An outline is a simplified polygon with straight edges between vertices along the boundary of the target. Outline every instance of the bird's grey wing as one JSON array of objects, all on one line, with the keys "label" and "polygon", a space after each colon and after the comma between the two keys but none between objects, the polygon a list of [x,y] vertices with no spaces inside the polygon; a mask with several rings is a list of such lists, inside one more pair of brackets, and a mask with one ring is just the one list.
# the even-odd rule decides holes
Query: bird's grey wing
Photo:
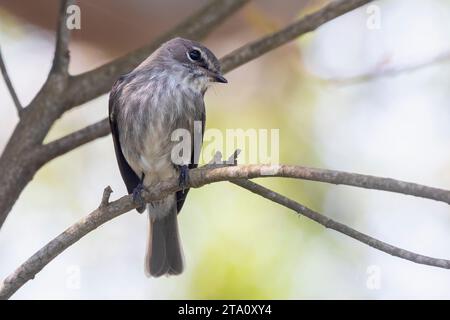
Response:
[{"label": "bird's grey wing", "polygon": [[120,172],[123,179],[126,185],[129,194],[131,194],[140,181],[139,177],[136,174],[132,169],[124,157],[120,143],[119,136],[119,132],[117,122],[117,114],[118,102],[121,90],[121,86],[124,78],[122,77],[117,80],[112,89],[110,94],[109,101],[109,121],[114,144],[115,152]]},{"label": "bird's grey wing", "polygon": [[[177,205],[177,209],[178,213],[180,212],[182,208],[186,198],[189,191],[189,187],[188,189],[182,190],[177,192],[176,195]],[[194,143],[192,143],[191,162],[187,168],[192,169],[197,168],[198,164],[198,157],[196,160],[196,155],[194,151]],[[201,114],[201,120],[202,124],[201,131],[202,129],[201,136],[203,142],[203,137],[205,129],[206,115],[204,111]]]}]

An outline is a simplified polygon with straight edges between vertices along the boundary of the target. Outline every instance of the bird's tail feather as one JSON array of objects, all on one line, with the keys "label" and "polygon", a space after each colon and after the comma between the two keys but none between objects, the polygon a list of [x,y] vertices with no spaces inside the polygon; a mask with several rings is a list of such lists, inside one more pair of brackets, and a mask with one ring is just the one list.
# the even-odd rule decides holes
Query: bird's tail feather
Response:
[{"label": "bird's tail feather", "polygon": [[174,196],[170,196],[154,204],[149,204],[149,210],[150,232],[148,240],[147,254],[145,261],[145,269],[147,276],[156,277],[164,275],[177,275],[183,272],[183,257],[181,244],[178,230],[177,215],[176,200]]}]

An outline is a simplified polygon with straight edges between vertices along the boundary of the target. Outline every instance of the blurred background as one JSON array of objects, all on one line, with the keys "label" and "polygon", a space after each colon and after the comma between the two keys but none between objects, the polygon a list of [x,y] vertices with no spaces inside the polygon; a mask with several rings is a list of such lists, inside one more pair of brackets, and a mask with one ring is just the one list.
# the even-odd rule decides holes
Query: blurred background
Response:
[{"label": "blurred background", "polygon": [[[241,67],[227,75],[230,84],[215,87],[207,93],[207,128],[280,129],[280,162],[384,176],[450,189],[450,59],[440,59],[450,52],[450,0],[384,0],[367,11],[367,6],[328,23],[316,31]],[[228,183],[216,183],[191,192],[180,216],[180,228],[187,270],[179,277],[149,279],[144,276],[143,265],[147,233],[147,217],[132,211],[102,226],[65,251],[12,297],[17,299],[187,299],[243,298],[254,299],[343,299],[450,298],[450,271],[416,264],[387,255],[296,215],[286,209]],[[114,199],[126,193],[117,167],[111,137],[107,136],[77,149],[53,161],[41,169],[19,198],[0,233],[0,278],[4,278],[33,253],[66,228],[98,206],[104,186],[111,185]],[[418,253],[450,259],[450,207],[442,203],[370,190],[282,179],[259,179],[262,183],[334,219],[387,242]],[[78,0],[81,11],[81,29],[72,32],[70,73],[75,74],[89,70],[145,44],[205,4],[205,0],[176,1],[148,0]],[[5,62],[22,104],[29,103],[44,81],[51,66],[58,4],[56,0],[0,0],[0,42]],[[252,2],[230,18],[203,42],[220,57],[245,43],[284,26],[305,14],[317,10],[328,1],[280,1],[259,0]],[[49,133],[48,142],[107,116],[107,99],[105,95],[65,114]],[[4,147],[18,119],[3,79],[0,83],[0,151]],[[379,25],[370,22],[372,10],[379,11]]]}]

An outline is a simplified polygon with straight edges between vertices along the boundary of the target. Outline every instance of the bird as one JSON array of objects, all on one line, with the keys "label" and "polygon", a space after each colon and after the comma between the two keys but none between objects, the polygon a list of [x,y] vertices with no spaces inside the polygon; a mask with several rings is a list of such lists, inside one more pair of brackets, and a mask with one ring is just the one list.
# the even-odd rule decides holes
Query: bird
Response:
[{"label": "bird", "polygon": [[[207,47],[195,41],[177,37],[164,43],[132,71],[119,77],[111,89],[109,99],[109,120],[118,167],[129,194],[133,194],[133,200],[138,204],[137,211],[141,213],[147,208],[149,224],[149,232],[145,262],[145,274],[150,277],[159,277],[165,275],[180,275],[184,268],[183,256],[178,227],[177,217],[183,206],[189,190],[187,186],[188,170],[197,167],[199,154],[194,148],[196,123],[200,123],[200,145],[201,145],[206,119],[204,98],[206,90],[214,83],[228,83],[222,74],[219,60]],[[142,191],[155,185],[161,181],[178,178],[181,190],[162,199],[145,204],[141,195]],[[188,146],[180,153],[185,161],[181,163],[173,151],[178,142],[174,140],[172,134],[179,129],[189,133]]]}]

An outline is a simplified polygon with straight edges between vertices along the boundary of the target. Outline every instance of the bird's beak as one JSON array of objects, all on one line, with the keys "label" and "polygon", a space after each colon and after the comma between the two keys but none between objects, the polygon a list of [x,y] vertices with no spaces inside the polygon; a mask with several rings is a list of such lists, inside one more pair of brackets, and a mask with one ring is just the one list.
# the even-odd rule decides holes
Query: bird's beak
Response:
[{"label": "bird's beak", "polygon": [[228,83],[227,79],[222,75],[219,73],[215,73],[211,75],[212,77],[212,81],[215,82],[224,83]]}]

